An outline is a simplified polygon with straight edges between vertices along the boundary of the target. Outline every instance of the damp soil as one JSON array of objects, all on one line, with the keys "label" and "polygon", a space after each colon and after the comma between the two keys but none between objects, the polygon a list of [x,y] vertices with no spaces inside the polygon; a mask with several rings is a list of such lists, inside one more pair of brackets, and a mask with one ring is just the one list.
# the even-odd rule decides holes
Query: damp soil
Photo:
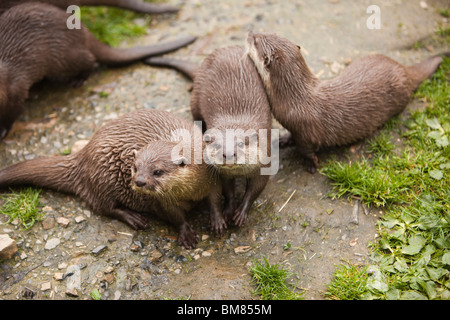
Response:
[{"label": "damp soil", "polygon": [[[0,214],[0,233],[6,233],[17,242],[19,250],[12,259],[0,262],[0,299],[92,299],[89,293],[98,291],[103,299],[260,299],[253,292],[249,267],[255,259],[266,258],[272,263],[281,264],[296,275],[290,280],[297,284],[305,299],[322,300],[336,265],[348,262],[359,264],[367,263],[370,253],[369,245],[377,238],[377,222],[384,211],[364,207],[355,199],[332,200],[328,195],[332,190],[330,181],[321,174],[309,174],[293,148],[280,149],[280,167],[255,204],[245,225],[241,228],[229,227],[221,238],[216,237],[210,233],[207,205],[202,202],[187,218],[201,239],[196,250],[182,249],[176,242],[177,233],[171,226],[150,217],[151,227],[144,231],[135,231],[120,222],[96,215],[79,198],[46,190],[40,194],[45,218],[26,231],[20,225],[6,224],[7,217]],[[416,46],[418,42],[432,37],[439,26],[448,22],[439,13],[439,9],[448,7],[448,1],[377,1],[381,11],[381,29],[368,29],[366,8],[374,1],[344,1],[338,0],[304,1],[227,1],[198,0],[194,1],[167,1],[182,8],[178,15],[155,17],[146,35],[122,46],[150,44],[189,34],[199,36],[195,44],[168,55],[200,63],[215,48],[243,44],[250,30],[276,32],[299,44],[311,69],[321,79],[334,77],[353,59],[375,52],[385,54],[405,64],[416,62],[423,58],[441,51],[439,45]],[[81,140],[87,140],[105,122],[127,112],[143,108],[168,110],[191,120],[189,105],[191,82],[176,71],[151,67],[139,63],[122,68],[98,68],[82,87],[74,88],[58,83],[44,82],[33,87],[24,112],[5,141],[0,144],[0,167],[41,156],[60,154]],[[364,142],[356,145],[320,153],[319,158],[322,164],[331,156],[357,158],[364,152]],[[238,195],[242,195],[244,184],[241,180]],[[68,225],[61,223],[60,217],[68,218]],[[286,132],[274,120],[274,127]],[[402,116],[408,117],[410,105]]]}]

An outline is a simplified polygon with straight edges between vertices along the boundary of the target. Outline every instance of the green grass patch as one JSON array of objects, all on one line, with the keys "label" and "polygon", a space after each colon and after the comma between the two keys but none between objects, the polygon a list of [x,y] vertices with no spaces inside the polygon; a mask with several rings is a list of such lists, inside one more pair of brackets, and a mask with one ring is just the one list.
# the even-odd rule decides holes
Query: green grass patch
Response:
[{"label": "green grass patch", "polygon": [[[370,274],[364,291],[355,283],[356,288],[350,299],[450,299],[450,148],[449,144],[450,130],[450,59],[444,59],[442,65],[431,79],[424,81],[414,96],[428,103],[427,109],[412,113],[410,118],[396,128],[401,131],[403,127],[402,140],[404,147],[399,148],[390,143],[389,132],[392,128],[384,129],[378,137],[368,145],[368,150],[374,155],[370,160],[368,156],[360,161],[349,161],[345,163],[332,160],[319,171],[330,179],[333,186],[332,197],[341,197],[348,195],[359,197],[366,205],[385,208],[385,213],[378,223],[379,240],[372,244],[371,268],[375,266],[378,271]],[[357,273],[353,268],[342,267],[337,269],[334,280],[328,287],[328,295],[333,298],[345,299],[348,295],[337,295],[335,290],[346,277],[350,279],[349,272]]]},{"label": "green grass patch", "polygon": [[296,286],[291,289],[291,286],[286,281],[291,277],[295,275],[279,264],[270,265],[269,261],[264,257],[260,260],[254,260],[253,264],[250,268],[250,273],[252,277],[251,283],[256,286],[254,294],[259,295],[265,300],[302,300],[302,293],[295,293]]},{"label": "green grass patch", "polygon": [[348,263],[349,264],[337,266],[334,276],[334,280],[329,284],[327,286],[327,291],[325,294],[326,297],[333,300],[356,300],[360,299],[362,295],[366,293],[367,289],[366,289],[369,276],[367,272],[367,266],[356,266],[352,264]]},{"label": "green grass patch", "polygon": [[[81,21],[99,40],[112,46],[117,46],[125,40],[135,37],[141,36],[145,34],[151,21],[151,16],[149,15],[137,13],[131,11],[118,8],[101,6],[99,7],[81,7]],[[136,24],[135,20],[139,18],[144,20],[144,23]]]},{"label": "green grass patch", "polygon": [[39,198],[41,191],[40,189],[29,188],[25,188],[17,192],[1,195],[0,198],[5,201],[0,208],[0,213],[4,214],[10,217],[7,223],[9,223],[17,219],[20,223],[26,230],[31,228],[35,222],[41,220],[43,215],[40,210],[41,204]]}]

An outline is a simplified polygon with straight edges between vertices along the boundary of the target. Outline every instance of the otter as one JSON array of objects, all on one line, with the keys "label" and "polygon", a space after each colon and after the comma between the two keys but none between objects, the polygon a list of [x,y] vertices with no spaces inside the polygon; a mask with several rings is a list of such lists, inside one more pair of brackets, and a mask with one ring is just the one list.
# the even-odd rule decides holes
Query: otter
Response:
[{"label": "otter", "polygon": [[111,66],[118,66],[137,61],[149,56],[167,53],[192,43],[196,38],[192,36],[186,36],[170,42],[148,46],[125,49],[112,48],[98,40],[82,24],[81,29],[67,29],[66,22],[69,14],[54,6],[41,3],[27,3],[10,8],[0,18],[0,140],[6,136],[14,122],[21,113],[30,88],[35,83],[45,78],[56,79],[74,79],[73,84],[80,85],[94,68],[97,62],[103,64]]},{"label": "otter", "polygon": [[[261,154],[271,155],[271,127],[272,121],[269,103],[262,83],[250,59],[246,55],[243,47],[235,46],[218,49],[208,55],[199,67],[191,63],[179,60],[161,57],[148,58],[143,61],[150,65],[171,67],[180,71],[193,80],[193,86],[190,106],[194,120],[201,121],[205,124],[204,138],[207,145],[205,150],[207,154],[206,161],[210,161],[218,171],[222,181],[222,186],[212,191],[210,196],[211,214],[211,227],[219,234],[227,227],[227,223],[233,223],[237,226],[242,226],[245,222],[252,205],[268,183],[269,174],[261,174],[261,168],[268,167],[266,163],[261,163]],[[239,177],[246,177],[246,188],[242,201],[238,204],[235,200],[235,180]],[[225,199],[222,211],[222,195]],[[264,147],[262,141],[266,142]]]},{"label": "otter", "polygon": [[150,14],[178,13],[179,9],[178,8],[166,5],[158,5],[146,2],[135,0],[3,0],[0,4],[0,15],[6,10],[14,6],[28,2],[38,2],[51,4],[65,10],[71,5],[84,6],[113,6],[134,11],[136,12]]},{"label": "otter", "polygon": [[254,63],[264,84],[271,105],[272,115],[291,133],[280,138],[280,147],[295,144],[299,152],[307,162],[308,170],[313,174],[319,166],[316,151],[327,147],[348,145],[371,135],[389,119],[403,111],[421,82],[432,75],[442,61],[441,56],[434,56],[413,66],[404,66],[386,56],[379,54],[363,57],[352,63],[336,78],[324,81],[317,79],[309,69],[301,53],[300,47],[285,38],[273,33],[255,33],[249,32],[246,48],[248,55]]},{"label": "otter", "polygon": [[137,230],[148,228],[148,223],[145,214],[153,214],[175,226],[179,232],[178,243],[188,249],[196,246],[198,242],[197,235],[185,218],[185,214],[194,204],[207,196],[216,183],[217,176],[212,168],[205,163],[192,161],[193,156],[172,152],[180,143],[187,146],[188,150],[194,150],[194,145],[191,141],[195,135],[202,137],[202,131],[189,121],[165,111],[144,109],[129,113],[107,123],[96,132],[86,146],[79,151],[67,156],[58,156],[37,158],[12,165],[0,171],[0,189],[12,186],[29,185],[45,188],[78,196],[88,204],[95,213],[122,221]]}]

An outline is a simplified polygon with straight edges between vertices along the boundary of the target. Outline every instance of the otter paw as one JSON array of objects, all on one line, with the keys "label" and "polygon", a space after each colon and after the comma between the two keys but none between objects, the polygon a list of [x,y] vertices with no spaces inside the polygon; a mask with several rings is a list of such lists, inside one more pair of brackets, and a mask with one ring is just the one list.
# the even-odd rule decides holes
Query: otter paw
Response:
[{"label": "otter paw", "polygon": [[186,224],[181,227],[178,238],[178,245],[183,246],[187,249],[192,249],[196,248],[199,239],[198,236],[192,228],[187,224]]},{"label": "otter paw", "polygon": [[235,211],[235,215],[233,217],[233,221],[235,225],[236,226],[240,227],[246,222],[248,214],[243,210],[238,209]]},{"label": "otter paw", "polygon": [[234,216],[236,210],[234,206],[233,205],[229,205],[223,210],[223,214],[225,221],[230,222],[233,220],[233,216]]},{"label": "otter paw", "polygon": [[224,218],[223,217],[219,217],[215,219],[213,219],[211,220],[210,225],[211,229],[215,234],[217,236],[221,236],[226,228],[227,228],[227,224]]},{"label": "otter paw", "polygon": [[279,138],[279,146],[280,148],[284,148],[295,145],[295,143],[293,139],[292,140],[292,135],[289,133],[284,135]]},{"label": "otter paw", "polygon": [[148,228],[148,222],[146,218],[141,214],[140,213],[125,209],[116,209],[110,217],[115,218],[127,224],[131,227],[136,230],[144,229]]},{"label": "otter paw", "polygon": [[311,156],[306,160],[308,160],[307,169],[311,174],[315,174],[317,171],[317,170],[319,167],[318,157],[315,154]]}]

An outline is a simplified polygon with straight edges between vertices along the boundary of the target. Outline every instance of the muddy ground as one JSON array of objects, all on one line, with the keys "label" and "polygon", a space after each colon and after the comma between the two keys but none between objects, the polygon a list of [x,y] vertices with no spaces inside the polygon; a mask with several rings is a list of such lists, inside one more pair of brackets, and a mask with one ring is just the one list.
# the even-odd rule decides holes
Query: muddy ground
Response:
[{"label": "muddy ground", "polygon": [[[325,299],[324,292],[336,265],[347,262],[364,263],[368,260],[369,245],[377,236],[376,223],[383,211],[372,209],[366,214],[360,206],[356,220],[354,212],[355,200],[332,200],[327,196],[331,190],[329,180],[320,174],[309,174],[292,148],[280,151],[280,170],[273,176],[255,205],[245,226],[228,229],[221,239],[210,234],[207,209],[203,204],[189,215],[189,220],[201,239],[197,250],[185,250],[177,245],[175,229],[161,221],[151,220],[151,227],[144,231],[135,231],[120,222],[97,216],[81,201],[74,197],[50,191],[42,192],[44,220],[25,232],[20,225],[6,224],[7,217],[0,214],[0,233],[6,233],[17,241],[19,251],[13,258],[0,264],[0,299],[91,299],[90,294],[96,288],[104,299],[257,299],[248,269],[254,259],[265,257],[272,263],[281,263],[297,275],[293,279],[304,293],[304,299]],[[447,20],[439,14],[439,10],[448,7],[448,1],[371,1],[322,0],[272,1],[268,0],[228,1],[197,0],[193,1],[167,1],[182,8],[178,15],[156,17],[145,35],[132,44],[148,44],[189,34],[199,36],[194,44],[169,55],[199,62],[216,48],[233,45],[243,45],[249,31],[273,31],[289,38],[300,45],[313,72],[322,79],[334,77],[352,60],[371,53],[383,53],[403,63],[413,63],[442,49],[437,46],[416,46],[417,41],[429,38]],[[26,109],[9,136],[0,145],[0,167],[36,157],[61,153],[78,141],[87,139],[105,122],[127,112],[142,108],[166,109],[191,120],[189,105],[191,82],[173,70],[152,68],[139,63],[128,67],[113,69],[99,68],[82,87],[73,89],[65,85],[45,82],[33,88]],[[333,153],[342,159],[359,156],[364,146],[358,145],[319,154],[323,164]],[[380,29],[367,29],[366,22],[369,16],[365,9],[372,4],[380,6],[381,20]],[[67,227],[60,222],[60,216],[69,219]],[[281,128],[275,121],[274,128]]]}]

